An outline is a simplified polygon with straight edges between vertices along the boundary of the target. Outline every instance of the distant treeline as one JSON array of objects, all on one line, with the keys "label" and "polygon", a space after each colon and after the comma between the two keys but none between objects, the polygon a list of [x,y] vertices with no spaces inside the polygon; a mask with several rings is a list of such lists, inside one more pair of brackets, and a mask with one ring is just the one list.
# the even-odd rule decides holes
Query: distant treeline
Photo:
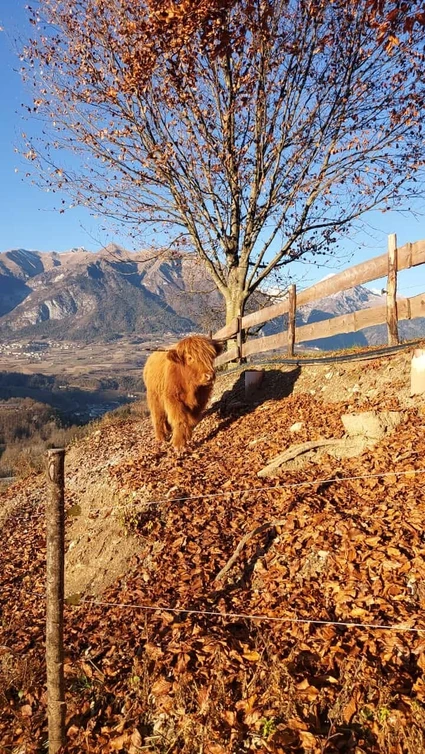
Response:
[{"label": "distant treeline", "polygon": [[0,372],[0,399],[10,396],[3,396],[2,393],[18,388],[27,388],[31,390],[53,390],[78,388],[89,390],[115,390],[125,392],[134,391],[141,392],[143,389],[142,378],[128,375],[117,375],[113,377],[98,377],[92,374],[80,375],[71,380],[65,376],[47,375],[39,373],[33,374],[26,374],[18,372]]},{"label": "distant treeline", "polygon": [[0,372],[0,390],[16,387],[28,387],[32,389],[40,389],[51,388],[55,386],[57,381],[56,377],[50,375],[36,374],[27,374],[16,372]]},{"label": "distant treeline", "polygon": [[0,477],[22,476],[33,470],[41,470],[46,449],[50,447],[59,447],[67,445],[74,438],[83,435],[85,431],[83,427],[67,426],[58,413],[51,406],[40,403],[28,398],[13,398],[5,401],[0,401]]},{"label": "distant treeline", "polygon": [[[13,398],[8,400],[0,401],[0,478],[17,477],[24,476],[32,471],[41,471],[45,462],[46,449],[53,447],[66,447],[74,440],[82,437],[90,431],[90,424],[72,424],[57,411],[50,406],[27,398]],[[136,403],[124,405],[105,415],[105,417],[97,421],[108,423],[125,419],[131,415],[142,416],[146,414],[146,407],[143,401]]]},{"label": "distant treeline", "polygon": [[113,403],[120,404],[133,400],[134,395],[141,395],[143,388],[141,378],[127,375],[117,375],[113,377],[96,377],[89,374],[71,378],[59,375],[29,374],[14,372],[0,372],[0,400],[21,399],[29,398],[38,403],[46,404],[56,410],[69,423],[81,424],[87,422],[90,417],[90,409],[96,406],[100,407],[109,405]]},{"label": "distant treeline", "polygon": [[24,399],[12,399],[0,402],[0,445],[7,445],[16,441],[30,438],[36,433],[40,435],[43,439],[47,438],[51,432],[52,427],[58,427],[61,423],[57,412],[47,405],[35,402],[28,398]]},{"label": "distant treeline", "polygon": [[85,434],[87,425],[93,418],[111,410],[112,406],[121,406],[115,411],[129,413],[132,409],[121,404],[128,404],[143,391],[141,378],[127,375],[102,376],[98,377],[90,373],[72,377],[59,375],[27,374],[16,372],[0,372],[0,478],[26,475],[32,470],[42,470],[46,448],[52,447],[65,447],[75,438]]}]

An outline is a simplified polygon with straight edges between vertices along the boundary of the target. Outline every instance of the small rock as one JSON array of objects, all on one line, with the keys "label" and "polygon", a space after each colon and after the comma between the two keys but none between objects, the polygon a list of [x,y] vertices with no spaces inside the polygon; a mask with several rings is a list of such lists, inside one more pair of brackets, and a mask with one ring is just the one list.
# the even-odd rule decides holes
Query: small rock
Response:
[{"label": "small rock", "polygon": [[325,374],[325,379],[329,380],[330,379],[333,377],[333,372],[331,371]]},{"label": "small rock", "polygon": [[300,431],[304,425],[304,423],[302,422],[295,422],[289,429],[289,430],[291,433],[295,433]]}]

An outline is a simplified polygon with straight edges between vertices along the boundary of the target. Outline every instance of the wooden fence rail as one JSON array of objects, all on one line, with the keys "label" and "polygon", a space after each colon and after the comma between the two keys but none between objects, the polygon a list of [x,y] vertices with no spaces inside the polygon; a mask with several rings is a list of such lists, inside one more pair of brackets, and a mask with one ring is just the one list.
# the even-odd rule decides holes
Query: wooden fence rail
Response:
[{"label": "wooden fence rail", "polygon": [[[384,254],[340,272],[298,293],[294,285],[290,287],[288,297],[283,301],[236,319],[212,335],[217,339],[237,339],[238,346],[230,348],[216,359],[217,366],[255,354],[286,347],[289,355],[293,355],[294,344],[349,332],[355,332],[368,327],[386,323],[388,330],[388,341],[391,346],[398,343],[398,321],[425,317],[425,292],[412,298],[396,300],[397,272],[425,264],[425,240],[409,243],[397,249],[396,234],[390,234],[388,241],[388,252]],[[373,307],[314,323],[295,327],[296,308],[308,303],[374,280],[387,276],[386,305]],[[288,314],[288,330],[270,336],[247,340],[244,336],[250,328],[261,325],[284,314]]]}]

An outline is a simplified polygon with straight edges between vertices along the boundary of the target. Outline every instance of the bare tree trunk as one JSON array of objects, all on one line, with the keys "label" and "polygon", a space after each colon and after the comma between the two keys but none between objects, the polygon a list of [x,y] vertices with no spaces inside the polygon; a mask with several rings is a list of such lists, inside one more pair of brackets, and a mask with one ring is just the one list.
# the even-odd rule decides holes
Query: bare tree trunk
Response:
[{"label": "bare tree trunk", "polygon": [[226,301],[226,325],[230,324],[231,322],[239,316],[241,316],[241,307],[242,309],[241,303],[237,300],[231,300]]},{"label": "bare tree trunk", "polygon": [[289,301],[288,324],[288,356],[293,358],[294,354],[295,340],[296,318],[296,287],[293,283],[289,288]]},{"label": "bare tree trunk", "polygon": [[233,286],[229,280],[228,293],[226,297],[226,325],[230,324],[233,320],[239,316],[243,316],[246,300],[246,296],[245,291],[241,290],[237,282]]}]

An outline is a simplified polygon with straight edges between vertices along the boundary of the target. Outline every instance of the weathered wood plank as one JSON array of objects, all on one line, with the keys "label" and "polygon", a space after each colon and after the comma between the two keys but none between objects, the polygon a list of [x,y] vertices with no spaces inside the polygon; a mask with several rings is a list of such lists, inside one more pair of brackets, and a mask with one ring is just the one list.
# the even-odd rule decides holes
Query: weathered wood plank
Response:
[{"label": "weathered wood plank", "polygon": [[226,351],[216,358],[214,363],[216,367],[222,366],[227,363],[238,359],[239,351],[237,347],[233,347]]},{"label": "weathered wood plank", "polygon": [[237,317],[232,320],[230,324],[223,327],[219,330],[213,335],[213,339],[218,340],[225,340],[233,337],[237,335],[238,329],[238,319]]},{"label": "weathered wood plank", "polygon": [[283,301],[250,314],[243,317],[242,324],[243,329],[247,329],[251,327],[257,326],[267,321],[269,321],[279,316],[288,312],[289,307],[289,303],[288,299]]},{"label": "weathered wood plank", "polygon": [[387,253],[380,256],[354,266],[320,282],[307,289],[298,292],[298,306],[323,298],[363,283],[371,281],[387,275],[388,258]]},{"label": "weathered wood plank", "polygon": [[[330,319],[321,321],[310,325],[301,326],[296,329],[296,343],[303,342],[350,332],[356,332],[368,327],[386,323],[387,319],[387,307],[384,305],[377,307],[372,307]],[[421,294],[417,296],[409,299],[401,299],[397,301],[398,317],[398,321],[425,316],[425,294]]]},{"label": "weathered wood plank", "polygon": [[398,270],[408,269],[425,263],[425,240],[421,240],[413,243],[408,243],[399,248],[398,249]]},{"label": "weathered wood plank", "polygon": [[421,317],[425,317],[425,292],[416,296],[406,300],[408,306],[408,310],[406,309],[405,316],[402,316],[400,312],[400,300],[398,303],[398,315],[399,319],[413,319]]},{"label": "weathered wood plank", "polygon": [[244,357],[276,349],[285,347],[287,343],[287,332],[281,332],[276,334],[264,337],[253,339],[243,344],[242,351],[242,356]]},{"label": "weathered wood plank", "polygon": [[[388,255],[384,254],[354,266],[320,282],[303,291],[297,291],[297,305],[300,306],[311,301],[317,300],[352,287],[356,285],[360,285],[387,276],[388,268]],[[425,263],[425,240],[406,244],[398,249],[398,271],[408,269]]]},{"label": "weathered wood plank", "polygon": [[243,336],[242,323],[242,316],[238,316],[237,318],[238,330],[236,336],[236,346],[238,350],[238,359],[240,360],[242,357]]}]

